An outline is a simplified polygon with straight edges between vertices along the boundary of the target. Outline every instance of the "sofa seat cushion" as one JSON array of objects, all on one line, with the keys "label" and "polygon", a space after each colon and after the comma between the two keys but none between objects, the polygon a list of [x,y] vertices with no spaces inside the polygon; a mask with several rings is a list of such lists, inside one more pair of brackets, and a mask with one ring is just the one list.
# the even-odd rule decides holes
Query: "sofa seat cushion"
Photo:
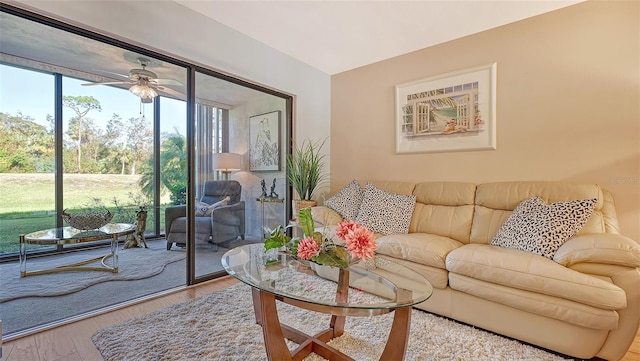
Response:
[{"label": "sofa seat cushion", "polygon": [[427,279],[431,285],[435,288],[439,289],[443,289],[447,288],[448,284],[448,274],[449,272],[441,268],[428,266],[421,264],[392,257],[379,254],[377,254],[376,257],[392,262],[397,263],[413,270],[417,272]]},{"label": "sofa seat cushion", "polygon": [[[211,217],[194,217],[196,225],[196,233],[206,233],[211,234]],[[179,217],[174,220],[171,226],[171,232],[186,233],[187,223],[187,217]]]},{"label": "sofa seat cushion", "polygon": [[448,253],[464,245],[462,243],[447,237],[424,233],[410,233],[408,234],[403,234],[383,236],[377,239],[377,253],[425,265],[442,269],[446,269],[445,261]]},{"label": "sofa seat cushion", "polygon": [[619,287],[606,281],[567,268],[549,259],[528,252],[488,245],[476,244],[469,244],[451,251],[448,255],[446,261],[446,267],[449,272],[458,274],[496,284],[568,300],[606,310],[618,310],[626,307],[626,293]]},{"label": "sofa seat cushion", "polygon": [[613,310],[599,308],[562,298],[514,288],[461,275],[450,272],[450,287],[455,290],[494,302],[506,305],[516,309],[559,320],[569,323],[598,330],[614,330],[618,328],[619,314]]}]

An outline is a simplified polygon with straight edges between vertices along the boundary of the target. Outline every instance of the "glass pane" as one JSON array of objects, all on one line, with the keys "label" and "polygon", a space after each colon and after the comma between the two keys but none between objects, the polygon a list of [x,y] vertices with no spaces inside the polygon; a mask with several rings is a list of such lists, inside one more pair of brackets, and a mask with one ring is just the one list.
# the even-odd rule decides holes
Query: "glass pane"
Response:
[{"label": "glass pane", "polygon": [[163,97],[161,100],[160,115],[160,176],[161,190],[160,194],[161,220],[161,233],[166,235],[166,209],[171,206],[182,205],[186,203],[187,169],[186,111],[186,101]]},{"label": "glass pane", "polygon": [[[63,82],[63,207],[67,213],[72,214],[95,211],[101,213],[109,211],[114,214],[112,223],[135,223],[135,213],[138,207],[152,204],[150,196],[143,193],[141,186],[142,175],[154,171],[149,165],[153,150],[153,106],[149,104],[142,104],[138,98],[125,89],[106,86],[83,86],[87,81],[64,77]],[[147,229],[152,224],[148,219]]]},{"label": "glass pane", "polygon": [[[205,74],[197,72],[195,81],[196,93],[195,132],[194,136],[195,150],[195,192],[194,199],[198,204],[195,223],[195,260],[196,278],[223,271],[220,258],[227,250],[243,244],[262,242],[262,222],[271,227],[284,223],[285,217],[284,197],[285,193],[284,154],[280,150],[286,139],[286,101],[278,97]],[[266,136],[279,162],[276,166],[269,170],[251,171],[249,160],[250,141],[254,135],[250,130],[251,117],[270,114],[270,132]],[[279,202],[258,202],[262,192],[261,180],[264,180],[267,194],[278,194]],[[207,208],[213,208],[217,202],[224,202],[228,195],[226,206],[207,212]]]},{"label": "glass pane", "polygon": [[[54,79],[53,75],[0,64],[0,147],[0,182],[2,190],[0,194],[0,256],[17,253],[19,235],[55,226],[56,219],[55,215],[54,132]],[[29,246],[28,249],[32,249],[55,248],[50,246],[45,247]]]},{"label": "glass pane", "polygon": [[[185,284],[186,263],[184,254],[169,252],[155,225],[165,216],[159,207],[171,202],[168,192],[162,193],[163,200],[154,199],[155,180],[162,178],[163,170],[155,168],[154,152],[160,144],[160,122],[156,115],[164,115],[162,127],[168,133],[176,129],[185,137],[186,111],[184,97],[187,74],[186,68],[143,56],[121,48],[0,12],[0,46],[2,53],[0,68],[0,256],[6,256],[2,263],[3,277],[11,277],[8,289],[16,299],[0,303],[4,332],[8,334]],[[19,235],[53,228],[67,223],[56,224],[57,211],[64,209],[71,214],[91,209],[114,213],[112,222],[136,223],[135,213],[140,205],[148,206],[146,229],[148,250],[128,250],[90,242],[48,246],[27,245],[32,254],[34,246],[48,252],[41,257],[28,257],[26,268],[30,271],[81,261],[92,260],[114,249],[119,249],[120,273],[127,278],[127,257],[138,273],[143,267],[151,271],[161,263],[165,265],[162,272],[130,282],[105,282],[65,294],[65,303],[73,307],[47,307],[50,299],[20,294],[20,290],[57,291],[75,283],[67,280],[80,277],[93,278],[94,272],[85,269],[35,287],[46,275],[21,277],[17,257]],[[60,127],[54,129],[56,106],[61,112]],[[62,94],[55,94],[55,81],[62,79]],[[154,88],[160,96],[148,97],[143,93]],[[142,93],[133,94],[136,85],[145,86]],[[131,260],[142,254],[144,265]],[[30,304],[28,314],[23,312],[25,303]],[[178,177],[186,185],[186,173]],[[56,181],[54,169],[63,176]],[[56,136],[62,139],[62,144],[55,144]],[[56,104],[57,96],[65,99]],[[145,177],[153,182],[145,184]]]}]

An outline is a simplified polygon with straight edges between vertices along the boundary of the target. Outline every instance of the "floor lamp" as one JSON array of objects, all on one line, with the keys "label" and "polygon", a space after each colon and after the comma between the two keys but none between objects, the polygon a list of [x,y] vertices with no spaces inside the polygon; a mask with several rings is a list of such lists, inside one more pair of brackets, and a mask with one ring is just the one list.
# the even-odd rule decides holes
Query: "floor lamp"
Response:
[{"label": "floor lamp", "polygon": [[212,159],[213,170],[221,171],[224,175],[224,180],[228,180],[230,172],[241,170],[242,168],[242,155],[234,153],[214,153]]}]

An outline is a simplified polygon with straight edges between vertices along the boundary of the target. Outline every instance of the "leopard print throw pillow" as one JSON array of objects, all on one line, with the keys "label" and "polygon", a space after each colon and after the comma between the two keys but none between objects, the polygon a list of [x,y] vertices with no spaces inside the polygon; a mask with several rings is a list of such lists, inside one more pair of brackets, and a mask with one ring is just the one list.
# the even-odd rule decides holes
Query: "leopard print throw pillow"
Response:
[{"label": "leopard print throw pillow", "polygon": [[521,202],[503,224],[491,242],[493,245],[527,251],[551,259],[563,243],[576,234],[587,222],[594,209],[597,199],[592,199],[558,202],[549,205],[537,195]]},{"label": "leopard print throw pillow", "polygon": [[363,200],[358,215],[355,220],[363,225],[373,232],[385,235],[394,234],[407,234],[416,202],[416,195],[406,195],[391,193],[387,192],[376,187],[370,183],[366,183]]},{"label": "leopard print throw pillow", "polygon": [[354,179],[335,195],[324,202],[325,206],[329,207],[337,212],[345,219],[350,220],[354,220],[358,214],[362,202],[364,191],[360,186],[358,180]]}]

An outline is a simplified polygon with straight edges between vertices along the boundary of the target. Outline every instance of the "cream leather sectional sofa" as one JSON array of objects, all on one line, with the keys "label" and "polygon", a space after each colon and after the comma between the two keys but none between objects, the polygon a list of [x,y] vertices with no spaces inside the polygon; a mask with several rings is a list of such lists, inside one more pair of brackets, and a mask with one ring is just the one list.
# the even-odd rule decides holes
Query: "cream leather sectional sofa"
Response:
[{"label": "cream leather sectional sofa", "polygon": [[[377,256],[403,264],[423,274],[434,287],[433,295],[418,308],[564,354],[579,358],[597,357],[608,360],[618,360],[625,354],[636,335],[640,320],[640,246],[636,241],[619,234],[614,201],[610,193],[595,184],[574,184],[559,182],[504,182],[479,184],[452,182],[415,183],[370,181],[375,187],[393,194],[415,195],[416,201],[407,234],[377,235]],[[587,223],[578,233],[563,244],[551,259],[525,251],[491,245],[491,241],[507,218],[521,201],[537,195],[548,203],[597,198],[597,203]],[[317,225],[326,231],[339,223],[342,217],[330,207],[318,206],[311,210]]]}]

